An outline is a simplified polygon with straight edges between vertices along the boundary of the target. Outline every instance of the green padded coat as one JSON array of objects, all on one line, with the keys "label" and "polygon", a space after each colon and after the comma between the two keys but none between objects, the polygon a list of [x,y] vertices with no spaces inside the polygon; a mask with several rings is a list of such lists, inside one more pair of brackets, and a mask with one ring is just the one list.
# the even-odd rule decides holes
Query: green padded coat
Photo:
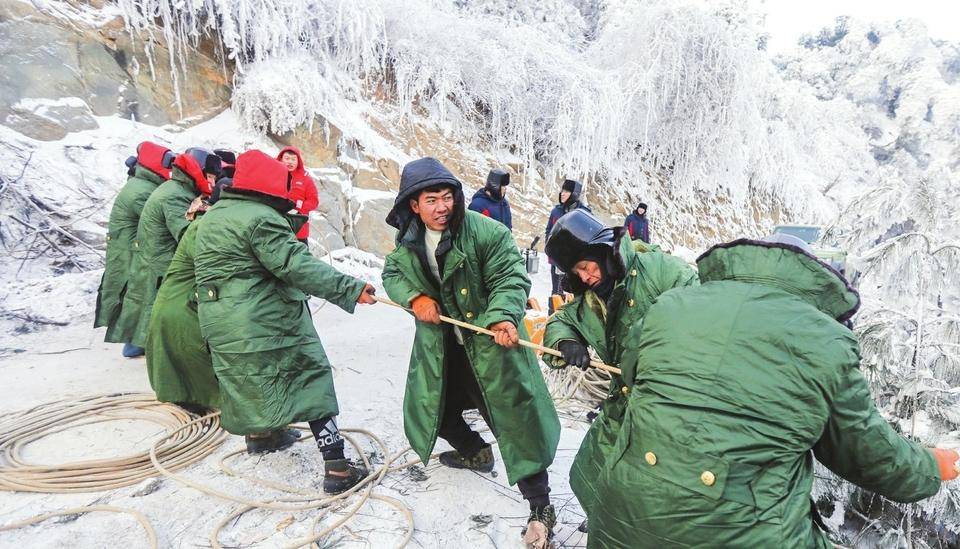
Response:
[{"label": "green padded coat", "polygon": [[152,309],[145,349],[149,381],[159,401],[164,402],[197,404],[210,408],[220,409],[221,403],[218,382],[212,366],[212,360],[200,332],[197,308],[197,294],[194,263],[197,231],[203,220],[202,216],[191,223],[182,236],[159,289]]},{"label": "green padded coat", "polygon": [[[280,428],[290,423],[325,418],[339,413],[330,365],[312,320],[307,302],[308,294],[320,297],[352,314],[365,282],[342,273],[311,255],[306,246],[296,240],[290,220],[269,204],[270,199],[266,196],[242,194],[224,189],[221,199],[205,213],[197,231],[195,270],[198,292],[198,312],[201,334],[209,346],[221,396],[222,426],[233,434],[248,434]],[[298,215],[298,228],[307,218]]]},{"label": "green padded coat", "polygon": [[[674,288],[698,284],[695,270],[680,259],[660,251],[659,247],[624,237],[620,239],[619,252],[626,268],[626,277],[615,285],[611,295],[609,308],[591,289],[577,297],[550,318],[545,332],[544,345],[556,349],[562,340],[576,340],[594,349],[601,360],[610,365],[620,365],[624,348],[622,344],[632,326],[642,320],[648,309],[661,294]],[[623,378],[614,375],[600,413],[591,426],[580,447],[570,471],[570,484],[587,516],[592,517],[598,495],[596,481],[620,429],[625,402]],[[560,359],[545,354],[544,359],[551,367],[564,367],[565,363]]]},{"label": "green padded coat", "polygon": [[[386,257],[383,278],[384,287],[392,300],[408,307],[414,297],[424,294],[440,303],[445,315],[483,327],[502,321],[509,321],[516,326],[521,338],[527,338],[523,320],[530,283],[521,257],[509,230],[502,224],[472,211],[467,211],[464,221],[444,259],[441,285],[426,270],[422,223],[414,222],[400,238],[396,249]],[[484,398],[510,483],[545,470],[554,460],[560,432],[559,420],[535,356],[529,349],[521,347],[507,349],[496,344],[491,337],[463,331],[464,348]],[[417,321],[404,398],[404,429],[409,442],[423,462],[427,462],[436,442],[443,405],[445,356],[445,337],[453,337],[451,332],[439,326]]]},{"label": "green padded coat", "polygon": [[105,342],[124,343],[129,342],[121,337],[118,322],[124,297],[128,286],[133,262],[138,224],[143,207],[151,193],[163,183],[164,179],[148,169],[138,165],[133,176],[129,178],[115,199],[111,209],[106,240],[106,264],[98,291],[94,327],[106,327]]},{"label": "green padded coat", "polygon": [[191,203],[200,193],[191,177],[174,166],[170,179],[161,184],[150,196],[144,205],[138,226],[130,279],[117,326],[122,340],[143,347],[146,341],[147,331],[154,299],[181,237],[190,222],[186,219],[185,215]]},{"label": "green padded coat", "polygon": [[851,482],[897,501],[910,502],[936,494],[940,485],[938,469],[931,452],[899,436],[877,411],[859,368],[859,347],[854,334],[842,324],[859,306],[859,297],[840,275],[813,257],[787,245],[741,240],[714,247],[698,260],[701,286],[672,291],[660,296],[630,339],[622,366],[630,390],[622,428],[599,481],[599,505],[590,518],[589,547],[760,547],[827,548],[833,546],[812,521],[810,496],[815,459]]}]

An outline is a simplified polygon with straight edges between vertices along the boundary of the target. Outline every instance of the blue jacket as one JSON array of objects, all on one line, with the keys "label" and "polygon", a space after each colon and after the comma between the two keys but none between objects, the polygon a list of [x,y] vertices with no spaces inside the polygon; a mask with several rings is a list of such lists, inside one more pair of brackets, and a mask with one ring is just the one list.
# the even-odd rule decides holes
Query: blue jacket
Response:
[{"label": "blue jacket", "polygon": [[626,217],[624,225],[627,229],[630,235],[631,239],[635,240],[639,239],[646,243],[650,243],[649,232],[649,222],[645,215],[638,215],[635,209],[631,214]]},{"label": "blue jacket", "polygon": [[[546,226],[544,242],[548,240],[552,229],[557,220],[565,214],[575,209],[583,209],[592,213],[592,210],[585,204],[577,200],[573,201],[569,201],[565,204],[557,204],[551,212]],[[548,259],[550,264],[553,264],[553,261]]]},{"label": "blue jacket", "polygon": [[473,196],[468,209],[474,211],[491,218],[503,224],[512,231],[512,215],[508,199],[504,197],[496,201],[488,195],[484,189],[479,189]]}]

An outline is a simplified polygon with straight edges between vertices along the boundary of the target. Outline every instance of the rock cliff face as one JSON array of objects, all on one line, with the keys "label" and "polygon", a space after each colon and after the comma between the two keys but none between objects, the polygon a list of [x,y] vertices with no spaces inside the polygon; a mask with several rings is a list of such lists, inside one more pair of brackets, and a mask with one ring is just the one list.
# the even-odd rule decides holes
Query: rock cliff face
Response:
[{"label": "rock cliff face", "polygon": [[[150,38],[153,54],[147,57],[144,43],[125,32],[122,19],[108,7],[78,3],[49,4],[43,12],[22,1],[0,3],[0,122],[32,138],[55,141],[70,132],[96,127],[92,116],[118,115],[154,125],[161,125],[187,120],[197,121],[208,118],[228,107],[230,96],[231,69],[202,48],[185,57],[184,71],[191,77],[179,76],[176,85],[171,77],[168,48],[158,38]],[[52,106],[41,101],[58,101],[63,98],[77,98],[67,103]]]},{"label": "rock cliff face", "polygon": [[[34,5],[22,2],[0,3],[0,123],[34,140],[57,141],[72,133],[96,128],[104,122],[97,117],[116,116],[177,131],[204,121],[231,107],[235,69],[214,39],[201,40],[196,46],[167,45],[162,31],[129,33],[117,7],[101,0],[60,0]],[[461,179],[467,199],[480,187],[491,168],[507,169],[511,174],[509,197],[514,213],[514,233],[519,244],[525,247],[542,230],[560,184],[543,176],[551,171],[535,163],[530,169],[519,159],[500,163],[482,143],[467,143],[411,116],[402,117],[389,101],[376,102],[377,108],[360,115],[361,132],[355,119],[344,124],[317,116],[309,126],[303,125],[285,134],[268,136],[278,147],[291,144],[300,148],[319,185],[320,206],[310,219],[318,252],[353,246],[383,255],[394,248],[394,233],[383,221],[393,202],[403,164],[421,156],[436,156]],[[773,204],[740,214],[741,219],[719,220],[708,202],[691,209],[672,202],[670,196],[638,196],[625,184],[607,185],[599,181],[586,181],[586,198],[596,213],[607,222],[618,223],[639,199],[663,206],[652,207],[654,237],[662,242],[696,248],[706,234],[715,239],[733,236],[729,227],[754,227],[758,232],[780,210]],[[657,218],[670,219],[669,223],[658,224]]]}]

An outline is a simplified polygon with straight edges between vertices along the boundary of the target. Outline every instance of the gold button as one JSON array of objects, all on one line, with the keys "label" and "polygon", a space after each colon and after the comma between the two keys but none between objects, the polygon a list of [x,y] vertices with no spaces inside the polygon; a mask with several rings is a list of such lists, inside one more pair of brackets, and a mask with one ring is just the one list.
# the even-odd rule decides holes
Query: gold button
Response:
[{"label": "gold button", "polygon": [[111,240],[111,236],[109,235],[107,235],[106,238],[107,241],[110,241]]},{"label": "gold button", "polygon": [[138,242],[135,241],[134,243],[134,247],[137,248],[139,247]]},{"label": "gold button", "polygon": [[466,288],[462,288],[460,291],[461,295],[465,295],[464,296],[468,295],[468,289]]},{"label": "gold button", "polygon": [[624,395],[628,395],[630,390],[629,387],[625,386],[624,385],[621,389],[621,393]]},{"label": "gold button", "polygon": [[705,471],[701,474],[700,479],[703,484],[707,486],[714,486],[716,479],[715,474],[709,471]]},{"label": "gold button", "polygon": [[212,290],[208,290],[208,296],[212,298],[213,296],[214,298],[214,291]]},{"label": "gold button", "polygon": [[646,462],[650,465],[656,465],[657,463],[657,456],[652,452],[646,452],[645,457]]},{"label": "gold button", "polygon": [[638,274],[636,269],[631,269],[630,274],[632,276],[637,276],[637,274]]},{"label": "gold button", "polygon": [[465,317],[469,319],[473,317],[473,313],[472,312],[468,312],[464,315],[467,316]]},{"label": "gold button", "polygon": [[633,299],[628,299],[627,303],[628,307],[633,307],[635,303],[635,300]]}]

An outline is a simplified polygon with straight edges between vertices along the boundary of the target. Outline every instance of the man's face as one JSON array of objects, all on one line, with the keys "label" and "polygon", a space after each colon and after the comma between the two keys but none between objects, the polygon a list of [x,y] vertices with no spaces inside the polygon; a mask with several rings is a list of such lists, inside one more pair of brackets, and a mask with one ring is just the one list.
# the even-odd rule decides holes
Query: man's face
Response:
[{"label": "man's face", "polygon": [[210,173],[206,173],[205,176],[206,180],[212,185],[216,183],[217,179],[217,175]]},{"label": "man's face", "polygon": [[454,194],[452,189],[446,188],[437,191],[426,191],[421,193],[417,199],[410,199],[411,210],[420,217],[426,227],[432,230],[441,231],[446,229],[454,209]]},{"label": "man's face", "polygon": [[572,269],[573,274],[579,277],[581,281],[589,287],[594,287],[602,281],[602,273],[599,265],[597,262],[589,260],[581,260],[574,265]]},{"label": "man's face", "polygon": [[571,192],[567,190],[562,190],[560,193],[560,199],[561,203],[565,203],[569,198],[571,196]]},{"label": "man's face", "polygon": [[508,191],[508,187],[501,184],[500,189],[500,194],[501,198],[505,198],[507,195]]},{"label": "man's face", "polygon": [[637,210],[638,215],[642,215],[641,216],[645,214],[646,209],[641,207],[642,208],[637,208],[636,212]]},{"label": "man's face", "polygon": [[281,158],[281,162],[286,166],[289,171],[292,171],[296,169],[299,163],[298,157],[295,153],[287,151],[282,154]]}]

